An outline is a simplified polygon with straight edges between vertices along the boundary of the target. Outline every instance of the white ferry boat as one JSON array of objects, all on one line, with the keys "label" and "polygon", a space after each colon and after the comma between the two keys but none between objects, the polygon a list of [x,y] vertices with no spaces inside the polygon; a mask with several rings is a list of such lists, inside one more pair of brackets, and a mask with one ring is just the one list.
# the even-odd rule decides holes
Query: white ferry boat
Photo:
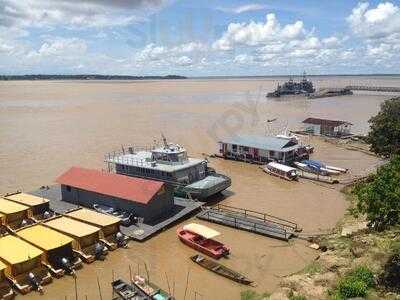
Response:
[{"label": "white ferry boat", "polygon": [[175,188],[175,195],[183,197],[190,197],[196,199],[203,200],[228,188],[231,184],[231,179],[224,175],[216,173],[212,168],[208,167],[208,162],[204,159],[192,158],[188,157],[186,149],[176,144],[168,143],[163,136],[164,145],[160,147],[143,148],[130,147],[121,151],[108,154],[105,158],[109,170],[112,170],[119,174],[136,177],[158,180],[172,184]]}]

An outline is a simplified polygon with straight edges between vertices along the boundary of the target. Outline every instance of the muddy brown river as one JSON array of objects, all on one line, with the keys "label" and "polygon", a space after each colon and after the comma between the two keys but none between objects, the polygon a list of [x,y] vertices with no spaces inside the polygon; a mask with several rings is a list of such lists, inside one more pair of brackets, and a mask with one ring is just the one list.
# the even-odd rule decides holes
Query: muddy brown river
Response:
[{"label": "muddy brown river", "polygon": [[[353,132],[362,134],[368,131],[368,119],[378,111],[380,103],[392,95],[388,94],[365,92],[348,96],[309,100],[299,97],[289,97],[276,100],[266,99],[265,94],[275,88],[276,83],[286,78],[268,78],[264,79],[196,79],[172,81],[40,81],[0,82],[0,193],[22,190],[27,191],[54,183],[55,178],[68,168],[75,165],[92,168],[104,168],[103,157],[107,152],[120,149],[122,144],[149,145],[163,133],[170,140],[186,147],[190,155],[198,157],[216,152],[218,139],[237,133],[271,134],[282,132],[285,127],[300,129],[302,120],[310,116],[346,120],[354,123]],[[97,277],[103,299],[112,299],[110,283],[113,276],[128,279],[130,265],[134,273],[146,274],[144,264],[148,267],[150,279],[165,289],[173,291],[177,299],[240,299],[240,292],[249,288],[220,277],[192,263],[188,258],[196,252],[179,242],[173,226],[144,243],[130,242],[130,249],[122,249],[112,252],[105,261],[87,265],[79,271],[77,281],[78,299],[100,299]],[[297,222],[303,229],[304,235],[325,232],[332,228],[345,212],[347,205],[345,198],[337,188],[322,186],[302,179],[299,183],[288,182],[265,174],[255,165],[210,158],[210,165],[233,179],[232,187],[225,192],[221,203],[264,212]],[[283,276],[299,271],[318,255],[301,240],[294,240],[289,243],[213,224],[206,224],[222,233],[218,239],[231,247],[233,253],[229,259],[222,259],[222,263],[245,274],[256,282],[258,292],[273,291]],[[351,177],[361,175],[373,169],[378,162],[376,158],[357,151],[351,151],[316,138],[303,138],[304,142],[315,146],[314,158],[323,160],[333,165],[349,168]],[[400,87],[400,77],[331,77],[312,78],[317,87],[337,87],[352,84],[363,84]],[[66,277],[53,280],[42,297],[36,292],[16,299],[75,299],[74,279]],[[266,128],[265,120],[274,118],[278,120]]]}]

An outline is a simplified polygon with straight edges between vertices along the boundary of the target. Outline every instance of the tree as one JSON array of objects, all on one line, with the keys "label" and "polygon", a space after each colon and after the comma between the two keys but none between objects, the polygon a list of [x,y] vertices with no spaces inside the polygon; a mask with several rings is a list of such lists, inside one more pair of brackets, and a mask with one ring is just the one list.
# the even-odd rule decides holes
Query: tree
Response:
[{"label": "tree", "polygon": [[391,225],[395,225],[400,223],[400,155],[393,157],[389,163],[379,168],[374,176],[372,174],[367,182],[357,184],[353,190],[356,197],[356,203],[355,208],[351,211],[356,215],[360,214],[365,214],[372,227],[379,230],[383,229]]},{"label": "tree", "polygon": [[372,145],[370,150],[379,155],[386,157],[390,157],[395,154],[400,154],[400,98],[396,98],[387,100],[381,104],[381,108],[380,112],[369,120],[370,126],[370,131],[367,137],[367,142]]}]

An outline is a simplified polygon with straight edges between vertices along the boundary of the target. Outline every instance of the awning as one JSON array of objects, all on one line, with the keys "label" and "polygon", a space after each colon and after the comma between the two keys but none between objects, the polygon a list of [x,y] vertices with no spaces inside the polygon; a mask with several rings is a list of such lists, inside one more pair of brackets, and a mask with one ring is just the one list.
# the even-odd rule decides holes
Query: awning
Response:
[{"label": "awning", "polygon": [[202,236],[207,239],[211,239],[221,234],[219,232],[200,224],[191,223],[183,226],[183,229],[197,234]]},{"label": "awning", "polygon": [[11,200],[28,206],[31,207],[40,205],[49,202],[49,200],[45,198],[32,195],[23,193],[17,193],[19,194],[8,195],[10,196],[5,196],[5,199]]}]

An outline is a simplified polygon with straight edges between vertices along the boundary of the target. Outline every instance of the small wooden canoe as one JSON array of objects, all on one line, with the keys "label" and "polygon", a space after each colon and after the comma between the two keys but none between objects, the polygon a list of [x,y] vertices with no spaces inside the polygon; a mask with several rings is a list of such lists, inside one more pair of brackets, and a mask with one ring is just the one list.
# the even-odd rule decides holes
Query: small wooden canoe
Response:
[{"label": "small wooden canoe", "polygon": [[209,270],[217,274],[225,277],[232,280],[245,285],[251,285],[255,283],[241,274],[222,265],[217,262],[214,261],[206,258],[201,255],[198,254],[191,257],[191,260],[204,268]]}]

